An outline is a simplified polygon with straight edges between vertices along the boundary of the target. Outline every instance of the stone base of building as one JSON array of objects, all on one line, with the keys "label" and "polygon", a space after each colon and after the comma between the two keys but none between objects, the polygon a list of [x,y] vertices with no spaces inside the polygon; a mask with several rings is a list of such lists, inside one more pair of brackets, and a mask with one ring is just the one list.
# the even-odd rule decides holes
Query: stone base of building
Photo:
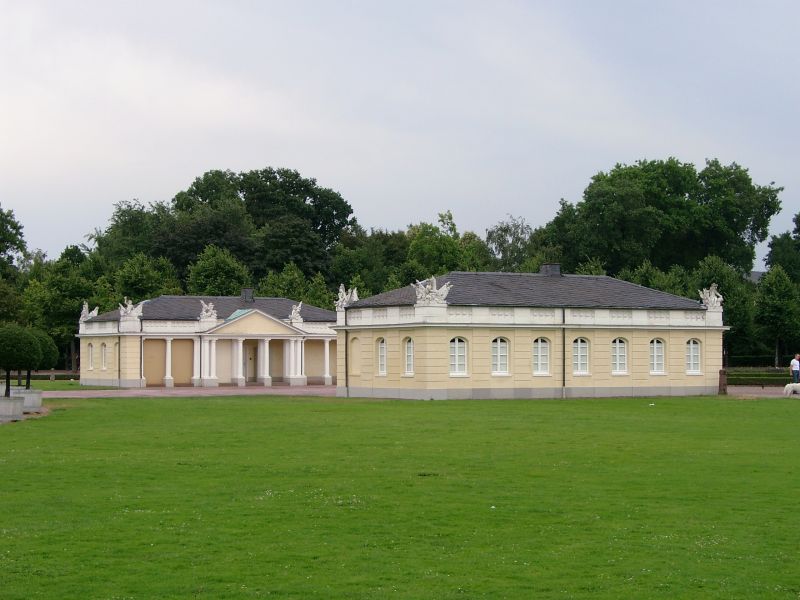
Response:
[{"label": "stone base of building", "polygon": [[308,385],[308,380],[306,376],[288,376],[284,378],[286,383],[290,386],[303,386]]},{"label": "stone base of building", "polygon": [[80,382],[80,386],[99,386],[125,388],[132,388],[137,389],[146,387],[146,381],[144,378],[140,379],[106,379],[81,377]]},{"label": "stone base of building", "polygon": [[341,397],[409,399],[414,400],[445,400],[468,399],[482,400],[491,399],[546,399],[579,398],[682,396],[718,395],[717,386],[610,387],[534,388],[479,388],[433,389],[346,387],[337,387],[336,396]]},{"label": "stone base of building", "polygon": [[272,377],[268,376],[264,376],[266,377],[261,377],[257,378],[257,383],[262,386],[268,387],[272,386]]}]

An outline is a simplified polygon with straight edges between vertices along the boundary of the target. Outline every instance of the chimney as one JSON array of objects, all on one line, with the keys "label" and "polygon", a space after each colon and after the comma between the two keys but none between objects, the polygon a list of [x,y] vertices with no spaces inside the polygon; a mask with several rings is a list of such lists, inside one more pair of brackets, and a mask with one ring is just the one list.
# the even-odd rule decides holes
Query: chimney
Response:
[{"label": "chimney", "polygon": [[250,303],[254,302],[253,288],[242,288],[241,293],[241,298],[243,302]]},{"label": "chimney", "polygon": [[560,263],[543,263],[540,268],[539,274],[549,276],[561,276]]}]

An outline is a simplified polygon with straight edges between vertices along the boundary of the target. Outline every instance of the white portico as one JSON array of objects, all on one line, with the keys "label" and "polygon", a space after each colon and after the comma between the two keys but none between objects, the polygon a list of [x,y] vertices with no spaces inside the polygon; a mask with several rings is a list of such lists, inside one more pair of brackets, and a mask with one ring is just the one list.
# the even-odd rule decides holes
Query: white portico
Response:
[{"label": "white portico", "polygon": [[85,307],[80,324],[81,354],[81,384],[86,385],[116,385],[121,387],[176,386],[214,387],[220,385],[287,385],[332,384],[335,378],[331,371],[336,349],[335,335],[331,327],[334,323],[336,313],[283,298],[257,298],[245,292],[241,297],[202,297],[164,296],[134,305],[129,300],[117,310],[99,315]]}]

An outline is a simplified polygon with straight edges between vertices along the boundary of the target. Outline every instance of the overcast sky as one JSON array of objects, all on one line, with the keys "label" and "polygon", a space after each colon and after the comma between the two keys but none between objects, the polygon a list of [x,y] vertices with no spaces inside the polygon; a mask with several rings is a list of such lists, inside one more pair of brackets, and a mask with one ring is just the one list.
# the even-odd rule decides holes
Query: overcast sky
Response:
[{"label": "overcast sky", "polygon": [[460,230],[484,231],[507,214],[523,217],[535,227],[554,217],[560,197],[576,203],[592,176],[620,162],[673,157],[700,165],[712,157],[746,166],[756,183],[784,185],[782,212],[772,221],[772,234],[792,229],[791,217],[800,210],[799,108],[800,104],[800,4],[793,2],[622,2],[404,1],[399,2],[281,1],[36,2],[0,0],[0,207],[14,211],[30,248],[42,248],[54,259],[67,244],[86,243],[85,234],[106,226],[116,201],[135,199],[147,202],[168,200],[208,169],[250,170],[268,166],[292,168],[343,194],[362,226],[400,229],[413,222],[436,220],[437,213],[451,208]]}]

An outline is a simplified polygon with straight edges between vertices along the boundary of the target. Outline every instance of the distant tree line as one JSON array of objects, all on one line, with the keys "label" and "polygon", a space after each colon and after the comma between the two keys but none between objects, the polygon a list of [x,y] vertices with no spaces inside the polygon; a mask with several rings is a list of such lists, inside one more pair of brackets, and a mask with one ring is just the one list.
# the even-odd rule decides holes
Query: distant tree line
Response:
[{"label": "distant tree line", "polygon": [[358,287],[361,298],[451,270],[535,272],[546,262],[560,262],[565,273],[608,275],[697,300],[697,291],[715,281],[725,299],[726,350],[734,361],[757,363],[769,355],[776,364],[800,345],[800,213],[794,217],[795,230],[771,237],[767,272],[759,282],[751,278],[756,244],[767,240],[770,219],[780,211],[780,186],[754,184],[746,168],[709,159],[701,170],[672,158],[618,166],[594,176],[576,204],[562,200],[555,217],[543,226],[533,227],[524,218],[508,215],[482,233],[459,231],[449,209],[439,214],[438,223],[416,223],[395,231],[361,228],[343,196],[290,169],[269,168],[238,173],[217,170],[207,172],[168,201],[146,205],[134,200],[116,204],[108,226],[88,234],[86,244],[69,246],[54,260],[26,248],[22,226],[10,211],[0,210],[0,322],[14,322],[44,330],[56,340],[66,366],[75,366],[77,318],[84,300],[106,312],[128,297],[135,302],[162,294],[237,295],[243,287],[254,287],[258,295],[287,297],[331,309],[338,283]]}]

